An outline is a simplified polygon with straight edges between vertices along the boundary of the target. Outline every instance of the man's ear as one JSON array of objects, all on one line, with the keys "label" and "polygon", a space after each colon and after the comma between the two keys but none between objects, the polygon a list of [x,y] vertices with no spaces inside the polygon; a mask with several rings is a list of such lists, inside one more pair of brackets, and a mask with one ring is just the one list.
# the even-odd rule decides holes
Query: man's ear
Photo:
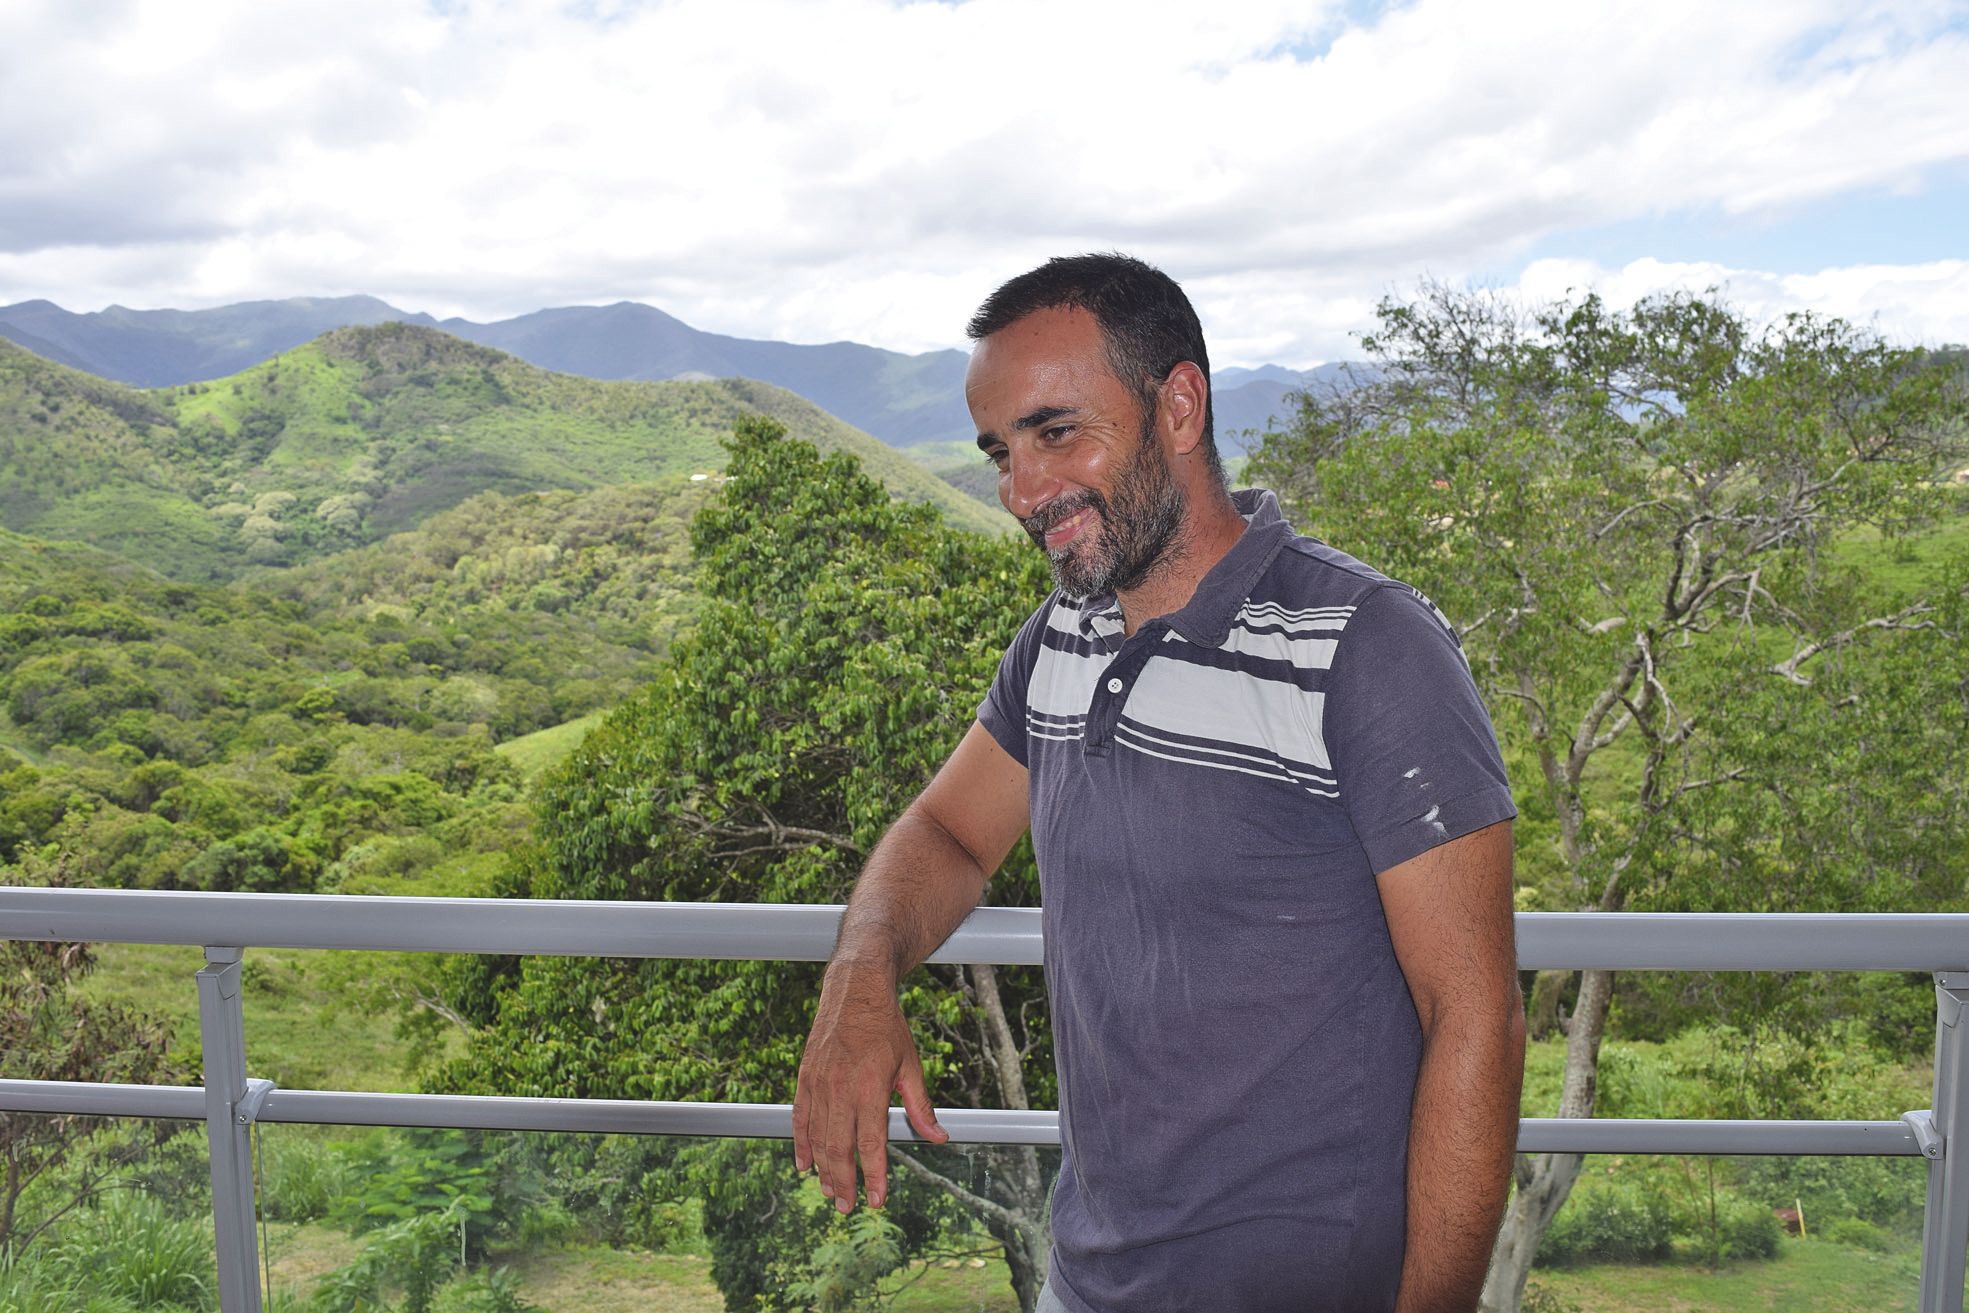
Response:
[{"label": "man's ear", "polygon": [[1202,441],[1209,385],[1202,371],[1192,362],[1185,361],[1173,366],[1160,388],[1160,402],[1163,419],[1170,432],[1175,455],[1186,455],[1195,450]]}]

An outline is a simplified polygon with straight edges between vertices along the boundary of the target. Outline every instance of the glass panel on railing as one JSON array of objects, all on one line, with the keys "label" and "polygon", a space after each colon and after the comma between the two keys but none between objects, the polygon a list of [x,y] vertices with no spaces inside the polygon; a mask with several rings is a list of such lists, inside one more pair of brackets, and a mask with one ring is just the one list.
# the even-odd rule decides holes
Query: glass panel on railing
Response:
[{"label": "glass panel on railing", "polygon": [[[1909,1110],[1931,1106],[1936,994],[1926,975],[1876,972],[1792,974],[1633,971],[1617,975],[1612,1013],[1599,1055],[1597,1115],[1623,1117],[1894,1120]],[[1538,972],[1525,975],[1530,1035],[1526,1067],[1524,1115],[1556,1115],[1579,977],[1571,972]]]},{"label": "glass panel on railing", "polygon": [[1915,1310],[1919,1293],[1922,1213],[1928,1165],[1920,1158],[1737,1157],[1733,1158],[1599,1155],[1586,1157],[1574,1189],[1540,1245],[1528,1288],[1538,1293],[1530,1306],[1544,1310],[1766,1308],[1809,1310]]},{"label": "glass panel on railing", "polygon": [[12,1313],[69,1313],[73,1310],[171,1309],[217,1310],[216,1279],[209,1174],[202,1122],[61,1118],[52,1115],[0,1112],[0,1142],[9,1163],[18,1166],[0,1184],[0,1308]]},{"label": "glass panel on railing", "polygon": [[262,1198],[275,1309],[312,1301],[330,1312],[401,1301],[419,1282],[447,1294],[434,1307],[512,1307],[507,1295],[550,1313],[621,1309],[719,1310],[770,1291],[805,1290],[799,1302],[846,1308],[852,1298],[880,1298],[889,1309],[1013,1313],[1020,1307],[1002,1244],[979,1224],[963,1196],[986,1198],[1039,1216],[1058,1160],[1057,1150],[1010,1148],[945,1149],[923,1154],[922,1165],[949,1184],[934,1184],[901,1166],[888,1209],[838,1218],[811,1179],[796,1177],[787,1141],[262,1125]]}]

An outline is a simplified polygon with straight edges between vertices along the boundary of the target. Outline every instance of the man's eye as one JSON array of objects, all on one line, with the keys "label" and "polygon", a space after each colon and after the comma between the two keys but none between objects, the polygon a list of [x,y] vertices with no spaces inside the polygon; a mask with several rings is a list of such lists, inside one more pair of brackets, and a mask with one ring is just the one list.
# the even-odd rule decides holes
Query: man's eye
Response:
[{"label": "man's eye", "polygon": [[1007,452],[1002,448],[982,452],[988,463],[1002,466]]},{"label": "man's eye", "polygon": [[1076,425],[1069,424],[1050,427],[1043,431],[1043,435],[1047,440],[1057,442],[1070,435],[1076,430]]}]

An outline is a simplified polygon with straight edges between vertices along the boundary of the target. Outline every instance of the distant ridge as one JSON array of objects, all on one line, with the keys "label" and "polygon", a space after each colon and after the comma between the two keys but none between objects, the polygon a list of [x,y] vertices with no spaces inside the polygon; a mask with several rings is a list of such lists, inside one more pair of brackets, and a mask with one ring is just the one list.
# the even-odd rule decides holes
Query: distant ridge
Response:
[{"label": "distant ridge", "polygon": [[351,296],[244,302],[200,311],[132,310],[118,305],[81,315],[42,299],[0,308],[0,335],[60,363],[137,387],[163,387],[229,376],[337,328],[397,321],[431,326],[435,321],[428,315],[408,314],[372,296]]},{"label": "distant ridge", "polygon": [[1001,533],[1007,518],[958,492],[917,464],[789,391],[743,378],[693,382],[601,381],[554,373],[432,327],[391,323],[337,329],[223,380],[141,391],[48,361],[8,341],[0,347],[0,527],[40,538],[88,542],[183,580],[229,579],[252,567],[297,564],[407,530],[479,493],[518,494],[705,478],[725,463],[720,441],[743,415],[765,415],[825,449],[850,452],[900,497],[936,504],[957,526]]},{"label": "distant ridge", "polygon": [[[790,390],[895,448],[930,442],[967,441],[974,435],[961,391],[968,355],[955,349],[909,355],[851,342],[810,345],[733,337],[699,330],[657,308],[634,302],[546,309],[489,324],[408,313],[369,295],[246,302],[199,311],[107,309],[77,314],[44,299],[0,307],[0,335],[51,361],[139,387],[170,386],[227,377],[337,328],[397,322],[440,327],[452,335],[500,349],[542,368],[595,379],[661,381],[680,378],[749,378]],[[1218,371],[1215,411],[1227,451],[1237,450],[1232,436],[1286,416],[1285,393],[1339,368],[1294,371],[1269,364],[1255,370],[1231,368]]]}]

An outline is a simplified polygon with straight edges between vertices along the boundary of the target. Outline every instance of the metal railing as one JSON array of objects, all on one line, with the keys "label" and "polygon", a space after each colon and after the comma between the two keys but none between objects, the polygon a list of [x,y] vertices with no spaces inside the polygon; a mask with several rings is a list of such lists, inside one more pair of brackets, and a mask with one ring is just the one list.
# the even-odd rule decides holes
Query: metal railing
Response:
[{"label": "metal railing", "polygon": [[[250,1137],[255,1122],[775,1138],[791,1136],[790,1105],[431,1095],[278,1089],[247,1074],[240,986],[242,954],[250,947],[609,957],[823,961],[831,952],[839,906],[691,904],[0,888],[0,939],[200,945],[207,964],[196,973],[204,1069],[202,1088],[0,1080],[0,1111],[205,1120],[208,1129],[221,1313],[261,1313]],[[1969,1225],[1969,1050],[1960,1021],[1969,997],[1969,915],[1533,913],[1516,918],[1520,968],[1749,971],[1873,970],[1935,973],[1937,1017],[1933,1107],[1882,1121],[1768,1121],[1527,1118],[1520,1123],[1519,1148],[1527,1152],[1912,1156],[1929,1161],[1920,1300],[1922,1313],[1962,1310]],[[1043,958],[1037,909],[979,908],[931,957],[932,962],[1036,966]],[[939,1120],[958,1143],[1058,1144],[1058,1117],[1053,1111],[939,1109]],[[897,1141],[917,1138],[897,1108],[888,1131]]]}]

